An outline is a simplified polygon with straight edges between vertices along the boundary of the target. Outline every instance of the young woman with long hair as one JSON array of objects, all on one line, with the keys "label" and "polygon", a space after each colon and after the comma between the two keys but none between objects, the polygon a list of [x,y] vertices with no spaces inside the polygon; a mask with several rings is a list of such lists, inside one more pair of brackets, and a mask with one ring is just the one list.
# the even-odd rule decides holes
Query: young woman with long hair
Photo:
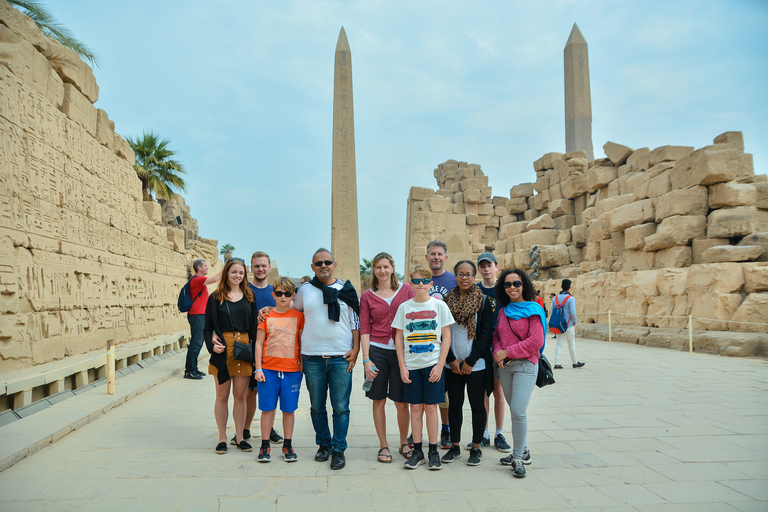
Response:
[{"label": "young woman with long hair", "polygon": [[[253,447],[242,438],[246,411],[245,395],[249,380],[253,372],[253,341],[255,341],[258,324],[256,306],[253,294],[247,286],[245,263],[240,259],[229,259],[225,265],[216,291],[210,296],[206,308],[204,334],[206,346],[211,355],[208,373],[215,377],[216,393],[214,411],[219,437],[216,452],[220,454],[227,453],[227,443],[226,428],[228,417],[228,401],[231,390],[234,401],[232,413],[235,425],[235,443],[241,451],[251,452]],[[234,358],[236,344],[246,345],[251,354],[251,362]],[[212,336],[216,332],[217,340]]]}]

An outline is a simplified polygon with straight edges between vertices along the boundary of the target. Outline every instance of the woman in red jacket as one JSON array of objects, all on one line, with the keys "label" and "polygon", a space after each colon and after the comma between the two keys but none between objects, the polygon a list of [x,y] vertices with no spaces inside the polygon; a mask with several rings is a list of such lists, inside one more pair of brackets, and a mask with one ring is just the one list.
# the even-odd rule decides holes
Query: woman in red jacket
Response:
[{"label": "woman in red jacket", "polygon": [[496,327],[493,336],[493,348],[494,360],[500,366],[499,375],[504,393],[510,408],[512,422],[513,454],[500,460],[502,464],[511,465],[514,477],[523,478],[526,474],[522,459],[526,444],[527,428],[526,410],[535,385],[541,351],[544,345],[546,320],[543,309],[535,301],[535,289],[526,273],[518,269],[503,271],[496,285],[496,296],[500,310]]},{"label": "woman in red jacket", "polygon": [[377,457],[379,462],[388,463],[392,462],[392,455],[387,444],[385,406],[387,397],[395,402],[400,438],[400,453],[407,459],[410,455],[410,449],[407,443],[407,437],[410,420],[408,404],[403,401],[403,387],[394,342],[394,330],[391,326],[395,314],[400,305],[414,296],[413,288],[397,281],[393,257],[384,251],[373,257],[372,266],[371,288],[361,293],[360,306],[360,323],[361,345],[364,362],[365,379],[373,381],[370,389],[365,395],[373,401],[373,419],[380,445]]}]

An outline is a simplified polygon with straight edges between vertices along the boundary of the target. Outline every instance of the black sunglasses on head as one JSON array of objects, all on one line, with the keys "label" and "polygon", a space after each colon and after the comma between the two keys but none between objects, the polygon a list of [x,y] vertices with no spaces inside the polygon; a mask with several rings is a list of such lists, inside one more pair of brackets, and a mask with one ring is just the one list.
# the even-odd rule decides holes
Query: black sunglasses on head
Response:
[{"label": "black sunglasses on head", "polygon": [[523,284],[523,282],[519,280],[516,280],[512,282],[506,281],[504,283],[504,289],[508,289],[514,286],[516,288],[520,288]]},{"label": "black sunglasses on head", "polygon": [[331,260],[320,260],[313,263],[316,267],[321,267],[324,265],[328,267],[330,267],[334,262]]},{"label": "black sunglasses on head", "polygon": [[293,293],[292,292],[282,291],[276,291],[272,292],[274,293],[276,297],[289,297],[293,295]]}]

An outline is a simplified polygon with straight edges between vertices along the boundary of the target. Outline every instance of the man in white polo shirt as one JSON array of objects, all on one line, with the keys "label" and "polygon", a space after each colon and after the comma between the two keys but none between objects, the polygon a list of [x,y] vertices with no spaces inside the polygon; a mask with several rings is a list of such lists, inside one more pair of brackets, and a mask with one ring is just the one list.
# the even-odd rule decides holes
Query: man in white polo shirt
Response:
[{"label": "man in white polo shirt", "polygon": [[[331,458],[331,469],[338,470],[345,466],[346,439],[349,426],[349,408],[353,371],[359,350],[359,303],[357,293],[349,281],[342,282],[332,276],[337,265],[331,252],[321,247],[313,255],[312,266],[315,276],[309,283],[299,288],[294,299],[294,308],[304,313],[305,322],[301,340],[301,349],[306,386],[310,396],[312,422],[316,435],[316,443],[319,447],[314,459],[322,462]],[[333,412],[333,434],[329,428],[326,406],[326,398],[329,393]]]}]

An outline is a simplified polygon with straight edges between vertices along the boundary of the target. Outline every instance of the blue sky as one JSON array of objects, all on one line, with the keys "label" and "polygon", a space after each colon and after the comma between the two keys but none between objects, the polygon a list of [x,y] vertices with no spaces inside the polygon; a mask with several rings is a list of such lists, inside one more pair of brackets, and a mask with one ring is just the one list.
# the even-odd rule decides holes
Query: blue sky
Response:
[{"label": "blue sky", "polygon": [[96,106],[107,111],[119,134],[135,137],[150,129],[168,138],[188,172],[185,198],[203,236],[236,246],[235,255],[247,258],[256,250],[267,251],[284,275],[308,274],[311,255],[317,247],[330,245],[332,106],[334,51],[341,25],[345,27],[352,53],[361,258],[386,250],[394,255],[400,272],[404,256],[406,203],[410,186],[436,187],[433,170],[448,158],[481,165],[496,195],[507,196],[512,185],[536,180],[532,162],[550,151],[564,151],[563,47],[575,22],[589,44],[595,158],[603,157],[602,145],[609,140],[635,148],[670,144],[703,147],[722,131],[743,130],[746,150],[754,155],[755,173],[768,172],[768,2],[759,0],[717,1],[375,1],[211,1],[183,0],[108,2],[92,0],[57,0],[46,3],[56,16],[100,56],[102,63],[95,73],[101,92]]}]

